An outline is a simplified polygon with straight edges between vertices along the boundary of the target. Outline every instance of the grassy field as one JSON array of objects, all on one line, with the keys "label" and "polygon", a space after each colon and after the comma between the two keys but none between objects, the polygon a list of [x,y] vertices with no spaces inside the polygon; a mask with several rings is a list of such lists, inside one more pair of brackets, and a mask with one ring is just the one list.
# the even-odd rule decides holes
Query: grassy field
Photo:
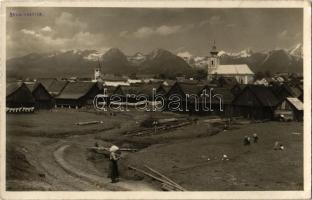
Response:
[{"label": "grassy field", "polygon": [[[165,174],[171,177],[187,189],[192,190],[214,191],[217,190],[303,190],[303,148],[302,143],[303,123],[290,123],[268,122],[266,123],[261,123],[245,125],[237,129],[222,132],[216,135],[209,137],[203,137],[192,139],[173,141],[163,144],[151,146],[135,154],[129,155],[126,161],[126,165],[130,164],[141,168],[146,164],[161,171]],[[256,132],[260,138],[258,143],[247,146],[243,146],[243,139],[246,134],[250,136]],[[283,143],[286,148],[282,151],[273,150],[274,142],[279,141]],[[200,128],[193,127],[193,129],[184,130],[196,134]],[[227,155],[229,160],[221,160],[223,153]]]},{"label": "grassy field", "polygon": [[[86,134],[92,134],[119,126],[123,117],[122,115],[117,118],[111,117],[107,117],[107,115],[101,114],[92,113],[84,112],[80,112],[73,110],[63,111],[65,110],[59,110],[51,112],[47,111],[42,111],[32,114],[7,114],[7,135],[33,136],[54,137],[60,137],[73,135]],[[84,122],[87,121],[103,121],[103,124],[95,124],[84,126],[79,126],[75,124],[78,122]]]},{"label": "grassy field", "polygon": [[[85,149],[96,141],[105,146],[116,144],[122,147],[139,148],[138,152],[124,154],[120,164],[122,178],[143,180],[143,176],[127,169],[128,164],[143,169],[145,164],[157,169],[173,179],[189,190],[200,191],[229,190],[301,190],[303,186],[303,124],[296,122],[285,123],[281,122],[274,122],[243,124],[237,123],[232,126],[230,130],[222,131],[223,124],[206,122],[210,117],[198,117],[198,121],[189,125],[155,134],[150,134],[143,136],[125,136],[126,131],[140,129],[141,122],[151,117],[156,119],[175,118],[193,121],[194,117],[190,120],[188,115],[169,113],[126,112],[118,113],[114,116],[92,112],[82,112],[74,110],[60,110],[51,112],[46,111],[29,114],[7,115],[7,135],[8,157],[7,168],[11,169],[7,177],[15,188],[28,188],[27,182],[31,181],[36,189],[44,187],[53,190],[73,185],[66,189],[88,188],[74,180],[67,182],[70,177],[56,167],[52,157],[52,152],[63,143],[72,145],[65,153],[65,159],[77,168],[91,173],[107,174],[107,160],[103,159],[97,162],[87,161],[89,155]],[[259,143],[248,146],[243,146],[243,139],[246,134],[250,136],[256,132],[259,137]],[[275,140],[284,143],[285,151],[275,151],[273,148]],[[94,121],[104,121],[100,124],[81,126],[76,125],[77,122]],[[221,160],[223,153],[227,155],[229,160]],[[153,182],[149,179],[144,177],[144,181]],[[50,176],[51,170],[57,173]],[[19,180],[18,185],[13,181]],[[48,167],[48,173],[44,169]],[[58,180],[63,178],[62,183]],[[24,166],[22,170],[19,166]]]}]

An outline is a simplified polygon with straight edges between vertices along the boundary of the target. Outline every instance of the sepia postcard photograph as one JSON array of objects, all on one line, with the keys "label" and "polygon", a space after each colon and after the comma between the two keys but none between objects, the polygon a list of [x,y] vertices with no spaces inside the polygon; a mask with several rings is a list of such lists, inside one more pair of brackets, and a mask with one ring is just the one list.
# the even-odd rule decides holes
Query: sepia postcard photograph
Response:
[{"label": "sepia postcard photograph", "polygon": [[74,3],[70,1],[5,1],[1,3],[1,118],[1,193],[0,198],[7,199],[311,199],[311,12],[310,1],[297,1],[95,1]]}]

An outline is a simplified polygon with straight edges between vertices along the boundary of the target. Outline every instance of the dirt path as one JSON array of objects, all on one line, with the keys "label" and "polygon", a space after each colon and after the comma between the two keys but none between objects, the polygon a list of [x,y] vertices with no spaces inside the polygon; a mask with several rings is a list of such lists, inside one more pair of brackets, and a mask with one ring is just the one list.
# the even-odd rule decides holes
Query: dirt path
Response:
[{"label": "dirt path", "polygon": [[87,191],[102,190],[106,190],[105,188],[101,188],[98,186],[94,184],[90,184],[90,183],[79,178],[71,175],[59,166],[59,165],[55,160],[53,156],[53,153],[55,150],[60,144],[58,143],[52,143],[54,144],[44,146],[41,151],[38,152],[35,158],[35,159],[40,166],[41,166],[45,173],[47,182],[52,186],[51,190],[55,190],[64,191],[62,190],[70,191],[74,190]]},{"label": "dirt path", "polygon": [[[91,162],[87,160],[83,151],[88,146],[95,143],[94,137],[85,136],[78,136],[65,139],[53,139],[34,137],[26,137],[22,138],[20,147],[25,150],[24,154],[34,167],[45,176],[41,183],[33,180],[14,182],[14,184],[19,185],[24,188],[31,188],[39,190],[66,191],[154,191],[158,189],[141,181],[122,180],[118,183],[112,184],[103,172],[98,172]],[[71,147],[77,146],[78,144],[80,148],[74,155],[70,154],[65,155],[65,151]],[[74,164],[66,159],[73,160],[72,156],[81,157],[80,163]],[[38,187],[41,185],[45,187]]]},{"label": "dirt path", "polygon": [[72,175],[80,178],[85,181],[96,184],[96,185],[106,189],[108,190],[129,191],[153,191],[156,189],[146,184],[136,181],[132,181],[122,180],[121,182],[115,183],[113,186],[110,182],[110,179],[104,177],[91,174],[88,173],[82,170],[76,168],[72,165],[67,162],[64,158],[64,151],[71,146],[67,144],[68,145],[64,145],[57,149],[54,153],[54,157],[57,163],[67,172]]}]

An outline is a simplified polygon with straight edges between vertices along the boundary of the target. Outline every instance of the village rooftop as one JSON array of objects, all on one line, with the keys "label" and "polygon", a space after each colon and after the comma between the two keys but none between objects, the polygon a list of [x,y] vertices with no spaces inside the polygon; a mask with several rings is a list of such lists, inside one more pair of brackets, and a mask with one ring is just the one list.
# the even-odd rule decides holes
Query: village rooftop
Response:
[{"label": "village rooftop", "polygon": [[[214,110],[213,105],[216,105],[216,100],[218,103],[218,107],[219,111],[223,112],[223,104],[222,95],[213,93],[214,88],[203,89],[201,95],[195,94],[186,94],[184,98],[178,94],[172,94],[166,97],[164,95],[156,93],[156,88],[152,88],[152,98],[150,99],[149,95],[145,94],[126,94],[125,99],[124,96],[118,94],[114,94],[110,96],[107,93],[107,88],[104,87],[103,94],[99,94],[94,97],[93,104],[96,110],[108,111],[108,109],[112,111],[130,111],[129,106],[134,106],[136,110],[147,111],[160,111],[165,109],[165,105],[167,104],[167,109],[172,112],[181,111],[190,111],[192,106],[192,111],[198,112],[200,111],[209,112],[209,111],[213,112]],[[131,103],[132,99],[136,100],[136,103]],[[192,103],[191,107],[188,103]]]}]

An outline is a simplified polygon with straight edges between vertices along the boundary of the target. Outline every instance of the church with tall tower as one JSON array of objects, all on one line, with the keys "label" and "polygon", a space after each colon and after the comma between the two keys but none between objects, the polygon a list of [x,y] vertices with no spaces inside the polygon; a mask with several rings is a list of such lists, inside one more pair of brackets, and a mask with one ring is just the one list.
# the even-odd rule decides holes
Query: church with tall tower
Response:
[{"label": "church with tall tower", "polygon": [[213,78],[226,77],[234,77],[237,81],[238,83],[243,84],[248,84],[253,82],[254,78],[254,73],[249,67],[247,64],[235,64],[221,65],[220,62],[220,56],[217,54],[219,53],[216,46],[215,41],[210,51],[210,55],[207,60],[207,78],[209,81],[215,79]]}]

